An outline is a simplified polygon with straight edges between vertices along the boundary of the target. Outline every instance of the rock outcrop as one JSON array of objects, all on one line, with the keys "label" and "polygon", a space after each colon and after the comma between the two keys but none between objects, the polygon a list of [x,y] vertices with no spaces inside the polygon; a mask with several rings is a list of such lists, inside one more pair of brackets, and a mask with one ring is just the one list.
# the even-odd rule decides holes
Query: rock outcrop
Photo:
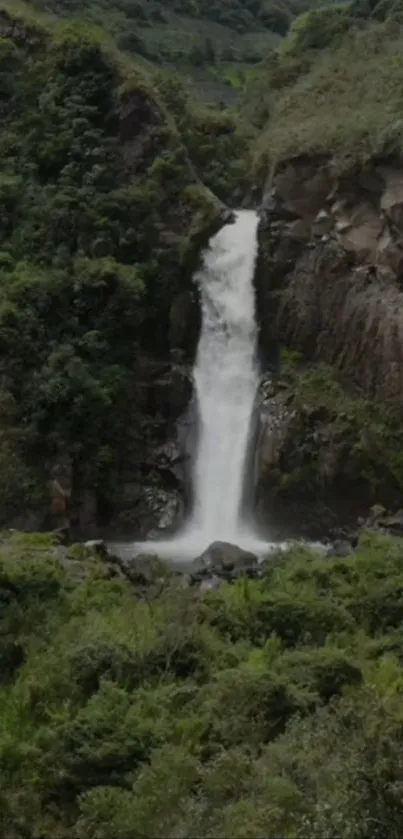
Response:
[{"label": "rock outcrop", "polygon": [[263,204],[260,231],[260,257],[257,272],[257,291],[262,350],[267,356],[278,342],[301,352],[306,359],[319,360],[333,365],[365,396],[403,405],[403,163],[392,159],[372,159],[365,164],[341,165],[332,160],[300,157],[284,163],[275,174]]},{"label": "rock outcrop", "polygon": [[213,576],[230,580],[234,579],[244,574],[248,576],[255,576],[258,568],[258,559],[254,554],[230,543],[218,541],[216,541],[207,548],[200,557],[196,558],[192,565],[192,578],[196,581],[203,578]]},{"label": "rock outcrop", "polygon": [[[274,390],[266,399],[256,463],[257,503],[259,515],[289,533],[290,519],[299,534],[317,537],[340,521],[352,521],[377,501],[396,506],[403,490],[403,475],[399,454],[403,445],[400,430],[403,402],[403,165],[398,159],[373,159],[364,164],[347,165],[325,158],[298,157],[281,165],[274,175],[262,207],[259,233],[260,249],[256,275],[256,287],[262,356],[274,370]],[[297,354],[302,362],[292,381],[278,381],[278,352],[280,345]],[[319,365],[315,380],[306,377],[303,370]]]}]

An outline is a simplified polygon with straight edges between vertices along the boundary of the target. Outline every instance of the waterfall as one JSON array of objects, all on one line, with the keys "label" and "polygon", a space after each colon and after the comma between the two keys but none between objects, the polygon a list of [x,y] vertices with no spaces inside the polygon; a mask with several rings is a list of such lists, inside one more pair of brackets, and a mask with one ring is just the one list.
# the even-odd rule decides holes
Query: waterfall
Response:
[{"label": "waterfall", "polygon": [[253,277],[257,251],[258,215],[250,210],[236,213],[235,222],[222,228],[212,240],[204,255],[203,266],[195,279],[200,288],[202,308],[202,327],[194,372],[199,428],[199,446],[194,466],[193,479],[194,502],[193,513],[184,535],[191,541],[205,546],[218,539],[239,544],[242,537],[242,502],[250,424],[259,380],[256,362],[256,343],[257,337]]},{"label": "waterfall", "polygon": [[269,545],[256,538],[243,520],[242,507],[251,423],[259,381],[256,356],[257,334],[253,278],[257,252],[258,215],[252,211],[238,211],[234,223],[226,225],[211,240],[204,254],[202,267],[194,278],[200,289],[202,312],[202,327],[193,375],[198,418],[198,446],[193,465],[192,477],[194,501],[190,518],[178,535],[168,541],[137,544],[138,550],[176,559],[191,559],[201,553],[214,541],[226,541],[263,554]]}]

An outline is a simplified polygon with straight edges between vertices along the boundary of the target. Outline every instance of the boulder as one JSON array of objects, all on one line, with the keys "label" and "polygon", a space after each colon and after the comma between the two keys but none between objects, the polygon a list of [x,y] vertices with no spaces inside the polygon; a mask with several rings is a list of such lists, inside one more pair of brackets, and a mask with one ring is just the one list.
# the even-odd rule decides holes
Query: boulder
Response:
[{"label": "boulder", "polygon": [[89,540],[84,543],[86,550],[102,559],[107,560],[108,558],[108,552],[106,544],[103,540],[99,539],[100,540]]},{"label": "boulder", "polygon": [[391,534],[402,537],[403,535],[403,510],[401,509],[396,512],[396,513],[385,518],[380,524],[381,526],[386,528]]},{"label": "boulder", "polygon": [[217,590],[222,586],[224,581],[217,575],[214,574],[209,576],[202,580],[200,584],[199,589],[201,593]]},{"label": "boulder", "polygon": [[215,576],[227,579],[233,579],[244,574],[251,576],[256,576],[258,572],[258,559],[254,554],[243,549],[235,545],[226,542],[216,541],[209,546],[192,564],[193,577]]},{"label": "boulder", "polygon": [[381,530],[396,536],[403,537],[403,510],[401,509],[390,515],[382,505],[375,505],[371,508],[370,515],[366,518],[361,518],[358,523],[362,530],[369,529]]},{"label": "boulder", "polygon": [[182,511],[182,501],[178,492],[170,492],[150,486],[144,489],[144,497],[151,513],[155,520],[156,526],[158,530],[166,530],[172,528],[180,516]]},{"label": "boulder", "polygon": [[349,541],[342,539],[338,539],[331,545],[327,552],[328,557],[346,558],[352,555],[353,552],[353,548]]}]

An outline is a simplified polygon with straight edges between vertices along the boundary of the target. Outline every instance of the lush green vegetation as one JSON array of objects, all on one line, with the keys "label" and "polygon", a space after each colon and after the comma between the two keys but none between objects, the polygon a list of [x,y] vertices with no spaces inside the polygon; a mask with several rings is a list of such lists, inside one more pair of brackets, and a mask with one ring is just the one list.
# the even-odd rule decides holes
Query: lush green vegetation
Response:
[{"label": "lush green vegetation", "polygon": [[[22,509],[46,506],[45,487],[53,464],[67,456],[72,465],[74,493],[91,486],[106,514],[117,489],[122,461],[139,462],[154,418],[143,414],[135,364],[148,356],[166,361],[172,351],[192,352],[172,337],[172,306],[188,286],[200,243],[217,218],[218,204],[206,187],[223,200],[237,200],[247,183],[249,131],[235,113],[190,106],[183,86],[165,70],[152,74],[115,52],[112,41],[159,64],[225,65],[232,85],[237,63],[255,62],[273,31],[283,36],[298,10],[308,12],[293,23],[279,50],[268,55],[247,92],[246,119],[260,129],[258,164],[298,151],[372,151],[387,142],[400,149],[402,66],[399,4],[358,2],[310,11],[308,5],[261,2],[171,3],[33,0],[29,5],[2,0],[1,7],[23,17],[15,28],[2,18],[0,50],[0,512],[5,523]],[[0,833],[7,839],[136,839],[141,837],[339,839],[399,839],[402,834],[403,540],[366,533],[350,558],[324,557],[298,545],[267,560],[262,580],[241,579],[204,595],[156,564],[156,580],[145,590],[133,585],[81,546],[61,549],[47,536],[2,535],[0,548]],[[280,477],[280,489],[290,493],[300,480],[316,494],[329,478],[329,459],[321,460],[324,450],[340,457],[334,468],[347,467],[377,495],[387,486],[403,487],[402,430],[394,414],[348,394],[328,368],[302,369],[288,357],[283,373],[292,389],[296,421],[291,442],[301,461]],[[83,12],[90,24],[63,24],[40,13],[65,17]],[[251,31],[263,37],[253,55],[245,51]],[[92,24],[107,26],[109,39]],[[160,45],[170,31],[166,51]]]},{"label": "lush green vegetation", "polygon": [[338,154],[353,153],[361,157],[382,149],[401,150],[401,137],[402,35],[401,31],[402,7],[400,3],[361,3],[357,1],[350,4],[337,4],[309,11],[297,19],[277,50],[271,52],[254,74],[245,95],[245,114],[263,130],[255,150],[259,167],[265,161],[274,162],[284,157],[302,152]]},{"label": "lush green vegetation", "polygon": [[289,385],[291,395],[288,406],[291,418],[277,468],[270,470],[267,479],[281,495],[313,497],[328,491],[342,497],[346,484],[355,486],[362,504],[370,505],[382,499],[393,505],[399,505],[403,486],[403,435],[400,411],[396,405],[378,404],[348,390],[335,370],[324,363],[310,366],[303,363],[296,353],[283,351],[281,378]]},{"label": "lush green vegetation", "polygon": [[[75,487],[90,485],[106,499],[111,496],[120,451],[144,446],[135,396],[135,364],[140,352],[166,359],[176,344],[170,332],[170,309],[178,294],[189,287],[193,264],[200,246],[200,236],[217,216],[218,201],[200,183],[164,101],[164,93],[139,70],[100,46],[96,34],[78,24],[55,28],[53,37],[40,24],[31,30],[23,17],[12,35],[6,18],[5,37],[0,39],[1,138],[0,143],[0,343],[1,359],[0,404],[1,516],[4,522],[29,502],[39,504],[50,464],[66,453],[72,459]],[[224,183],[223,161],[211,162],[202,141],[196,152],[211,186],[224,196],[234,176]],[[191,146],[191,120],[184,104],[182,115],[187,138]],[[225,131],[231,134],[230,119],[222,116]],[[226,164],[231,153],[225,143],[222,150]]]},{"label": "lush green vegetation", "polygon": [[403,828],[400,789],[402,778],[402,700],[403,542],[365,533],[355,555],[345,560],[324,558],[298,546],[268,562],[263,580],[244,579],[203,596],[168,577],[143,593],[119,578],[111,579],[104,565],[74,547],[60,558],[45,537],[4,537],[0,553],[1,641],[0,733],[1,833],[8,839],[65,837],[134,839],[138,837],[302,837],[399,838]]},{"label": "lush green vegetation", "polygon": [[79,16],[101,27],[117,40],[119,48],[154,64],[174,66],[183,76],[193,81],[192,90],[205,101],[227,101],[231,95],[225,87],[239,87],[238,80],[250,66],[262,59],[267,52],[287,31],[295,16],[316,4],[310,0],[219,0],[207,3],[195,0],[88,0],[27,0],[35,10],[63,17]]}]

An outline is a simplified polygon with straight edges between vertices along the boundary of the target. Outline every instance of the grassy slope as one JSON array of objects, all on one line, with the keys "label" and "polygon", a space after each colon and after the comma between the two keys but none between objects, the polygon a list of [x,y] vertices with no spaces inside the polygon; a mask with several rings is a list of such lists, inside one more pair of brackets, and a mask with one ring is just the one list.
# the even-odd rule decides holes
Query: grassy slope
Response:
[{"label": "grassy slope", "polygon": [[244,72],[248,70],[251,61],[259,60],[271,46],[278,42],[278,36],[251,16],[249,20],[252,31],[241,31],[219,22],[202,10],[200,17],[176,11],[169,5],[134,3],[122,4],[118,2],[104,3],[99,0],[88,0],[82,3],[56,3],[52,0],[27,0],[33,9],[64,17],[74,16],[86,19],[106,31],[115,39],[122,50],[134,55],[147,67],[159,66],[163,68],[177,71],[194,96],[206,102],[226,101],[230,104],[237,95],[236,87],[225,81],[229,68],[237,73],[237,85],[241,84]]},{"label": "grassy slope", "polygon": [[303,50],[294,54],[288,50],[286,41],[274,62],[272,57],[258,71],[248,93],[246,111],[256,108],[262,115],[269,114],[256,147],[256,161],[269,160],[273,163],[293,154],[323,152],[331,154],[354,154],[361,157],[382,149],[388,142],[392,150],[401,148],[401,120],[403,65],[401,57],[403,38],[399,21],[388,20],[380,23],[356,22],[345,36],[341,35],[323,50]]},{"label": "grassy slope", "polygon": [[144,593],[119,579],[110,579],[104,565],[77,546],[64,553],[62,567],[48,537],[3,537],[0,552],[1,639],[0,733],[1,833],[9,839],[65,837],[69,839],[157,837],[288,838],[348,836],[352,839],[399,839],[403,824],[398,792],[403,770],[401,755],[403,670],[401,658],[402,638],[403,542],[365,534],[356,555],[346,560],[320,558],[297,546],[287,555],[272,558],[263,581],[241,580],[203,598],[168,577]]},{"label": "grassy slope", "polygon": [[[143,836],[194,837],[293,839],[347,836],[351,839],[400,839],[403,829],[401,804],[403,720],[402,703],[403,546],[401,540],[364,536],[356,556],[344,560],[319,558],[296,546],[287,557],[275,557],[261,583],[242,580],[203,598],[172,581],[145,594],[124,581],[107,577],[104,566],[78,548],[69,551],[61,564],[48,537],[14,537],[5,536],[0,549],[0,822],[2,835],[8,839],[111,839],[136,839]],[[277,141],[269,131],[264,140],[274,156],[293,148],[296,135],[284,103],[295,88],[281,94],[284,110]],[[304,125],[314,125],[316,86],[312,91],[305,78],[305,97],[295,105],[309,114]],[[161,166],[149,173],[152,205],[161,191]],[[21,293],[22,309],[27,314],[27,278],[16,274],[14,294]],[[384,98],[371,87],[364,94],[385,109]],[[310,133],[304,149],[331,140]],[[336,94],[330,116],[342,112],[343,97]],[[358,130],[356,139],[358,149],[372,132]],[[46,285],[39,296],[35,285],[33,298],[43,304]],[[7,321],[1,340],[10,339],[10,325]],[[75,324],[80,311],[72,305],[71,318]],[[395,88],[390,101],[397,108],[398,92]],[[16,342],[9,348],[10,358],[21,345]],[[39,191],[40,208],[50,213]],[[385,72],[373,81],[383,86]]]},{"label": "grassy slope", "polygon": [[182,0],[144,2],[144,0],[82,0],[27,0],[34,8],[64,17],[75,15],[101,26],[116,39],[120,48],[141,57],[145,62],[176,70],[189,86],[193,94],[205,101],[222,101],[231,104],[251,67],[276,45],[294,17],[302,11],[317,4],[314,0],[287,0],[279,4],[268,0],[263,4],[241,0],[220,0],[216,3],[189,2]]},{"label": "grassy slope", "polygon": [[[297,21],[275,56],[271,55],[257,70],[244,104],[244,113],[261,125],[261,132],[254,146],[254,163],[260,184],[280,161],[296,155],[326,155],[342,162],[362,161],[380,152],[398,155],[402,150],[403,30],[398,16],[381,21],[355,17],[354,8],[343,7],[341,19],[336,8],[326,10],[327,19],[315,24],[315,13]],[[338,468],[341,487],[344,479],[366,482],[365,498],[387,498],[388,486],[398,505],[403,483],[401,422],[389,412],[389,407],[346,397],[333,371],[319,367],[313,374],[293,384],[297,410],[299,397],[313,413],[318,407],[325,415],[313,421],[311,429],[302,423],[290,431],[289,454],[293,450],[299,468],[277,476],[284,495],[306,491],[314,495],[330,484],[334,476],[326,474],[327,460],[337,464],[337,446],[341,447]],[[343,455],[343,444],[349,454]]]}]

